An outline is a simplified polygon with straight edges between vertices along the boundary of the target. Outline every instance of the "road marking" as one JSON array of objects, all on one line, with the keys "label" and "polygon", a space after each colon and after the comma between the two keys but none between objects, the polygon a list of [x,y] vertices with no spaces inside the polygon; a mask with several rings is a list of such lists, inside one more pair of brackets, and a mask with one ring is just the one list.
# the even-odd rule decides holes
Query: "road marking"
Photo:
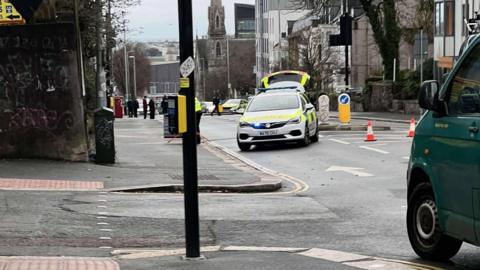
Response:
[{"label": "road marking", "polygon": [[341,144],[348,145],[351,143],[348,142],[336,139],[330,139],[328,140]]},{"label": "road marking", "polygon": [[97,208],[107,208],[107,206],[103,205],[98,205]]},{"label": "road marking", "polygon": [[111,237],[99,237],[100,240],[111,240]]},{"label": "road marking", "polygon": [[389,152],[375,148],[370,147],[366,146],[359,146],[359,148],[360,148],[376,152],[383,154],[389,154]]},{"label": "road marking", "polygon": [[103,216],[97,216],[97,219],[106,219],[109,217]]},{"label": "road marking", "polygon": [[107,200],[103,199],[100,199],[96,201],[100,202],[107,202]]},{"label": "road marking", "polygon": [[[411,141],[407,140],[398,140],[392,141],[394,140],[385,141],[381,140],[381,137],[380,140],[377,136],[377,139],[381,141],[383,143],[406,143]],[[353,143],[358,144],[363,144],[376,145],[378,144],[372,143],[366,143],[363,138],[362,140],[357,142],[353,142]]]},{"label": "road marking", "polygon": [[109,223],[103,222],[98,222],[97,225],[111,225]]},{"label": "road marking", "polygon": [[408,156],[405,156],[401,158],[408,160],[411,158]]},{"label": "road marking", "polygon": [[320,138],[323,138],[326,137],[320,134],[318,134],[319,139]]},{"label": "road marking", "polygon": [[108,246],[101,246],[98,248],[103,249],[112,249],[112,247]]},{"label": "road marking", "polygon": [[360,170],[364,170],[364,168],[349,167],[335,166],[330,166],[326,171],[326,172],[330,172],[341,171],[352,174],[359,177],[370,177],[375,175],[368,173],[367,173]]},{"label": "road marking", "polygon": [[100,231],[112,232],[114,230],[110,229],[100,229]]},{"label": "road marking", "polygon": [[109,214],[108,212],[99,212],[96,214],[104,216],[106,215],[110,215]]}]

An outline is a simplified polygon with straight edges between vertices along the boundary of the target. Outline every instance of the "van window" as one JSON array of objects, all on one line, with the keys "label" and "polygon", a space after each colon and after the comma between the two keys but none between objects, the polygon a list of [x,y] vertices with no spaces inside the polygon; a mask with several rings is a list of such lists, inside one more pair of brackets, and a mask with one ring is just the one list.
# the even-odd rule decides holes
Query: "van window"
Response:
[{"label": "van window", "polygon": [[451,115],[468,114],[476,114],[480,113],[480,46],[476,46],[468,57],[464,61],[455,75],[450,85],[448,101],[449,112]]}]

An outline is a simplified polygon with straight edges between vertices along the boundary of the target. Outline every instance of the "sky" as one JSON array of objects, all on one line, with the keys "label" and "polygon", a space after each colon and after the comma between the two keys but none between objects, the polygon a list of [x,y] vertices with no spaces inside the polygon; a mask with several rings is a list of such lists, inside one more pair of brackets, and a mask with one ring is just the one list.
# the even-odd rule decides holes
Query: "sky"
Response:
[{"label": "sky", "polygon": [[[127,39],[138,41],[143,41],[178,40],[178,17],[177,0],[141,0],[141,5],[127,9],[127,17],[129,21],[129,31]],[[207,35],[208,27],[208,7],[210,4],[210,0],[192,0],[193,10],[194,38],[197,33],[199,37]],[[221,0],[225,9],[225,20],[226,30],[228,34],[234,34],[234,3],[254,4],[256,0]]]}]

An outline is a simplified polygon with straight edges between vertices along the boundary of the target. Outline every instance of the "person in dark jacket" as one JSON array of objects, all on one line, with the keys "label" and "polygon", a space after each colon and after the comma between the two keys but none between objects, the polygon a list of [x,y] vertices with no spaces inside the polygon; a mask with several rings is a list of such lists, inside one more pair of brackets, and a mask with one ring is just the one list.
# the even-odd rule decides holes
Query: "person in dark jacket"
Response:
[{"label": "person in dark jacket", "polygon": [[148,118],[147,117],[148,109],[148,105],[147,98],[148,97],[144,96],[143,101],[143,109],[144,119]]},{"label": "person in dark jacket", "polygon": [[150,119],[155,119],[155,103],[153,99],[150,99],[149,104],[148,102],[150,114]]},{"label": "person in dark jacket", "polygon": [[135,118],[139,117],[138,116],[139,103],[135,98],[134,103],[134,109],[133,113]]},{"label": "person in dark jacket", "polygon": [[161,103],[162,113],[163,114],[167,114],[168,110],[168,105],[167,96],[165,95],[162,99]]},{"label": "person in dark jacket", "polygon": [[129,100],[127,103],[128,113],[128,117],[131,118],[133,116],[134,104],[132,100]]},{"label": "person in dark jacket", "polygon": [[219,109],[220,103],[220,99],[216,97],[214,97],[212,101],[214,106],[214,108],[211,113],[211,115],[212,117],[215,112],[219,115],[217,116],[221,116],[221,114]]}]

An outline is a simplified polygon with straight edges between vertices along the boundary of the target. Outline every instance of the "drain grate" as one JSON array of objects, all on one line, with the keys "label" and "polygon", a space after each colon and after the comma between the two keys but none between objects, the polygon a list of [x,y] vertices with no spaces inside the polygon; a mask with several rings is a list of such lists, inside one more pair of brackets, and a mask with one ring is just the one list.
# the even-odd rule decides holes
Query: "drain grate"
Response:
[{"label": "drain grate", "polygon": [[[200,174],[202,175],[198,175],[198,180],[201,181],[218,180],[220,180],[217,176],[209,174]],[[183,175],[176,174],[173,174],[169,175],[169,177],[174,180],[184,181],[183,180]]]}]

